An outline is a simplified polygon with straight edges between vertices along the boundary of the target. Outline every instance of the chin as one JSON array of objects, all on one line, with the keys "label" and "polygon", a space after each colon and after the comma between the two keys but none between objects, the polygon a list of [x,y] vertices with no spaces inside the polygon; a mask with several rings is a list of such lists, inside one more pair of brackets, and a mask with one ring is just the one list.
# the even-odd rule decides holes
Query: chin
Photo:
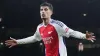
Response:
[{"label": "chin", "polygon": [[43,18],[41,19],[46,20],[48,18]]}]

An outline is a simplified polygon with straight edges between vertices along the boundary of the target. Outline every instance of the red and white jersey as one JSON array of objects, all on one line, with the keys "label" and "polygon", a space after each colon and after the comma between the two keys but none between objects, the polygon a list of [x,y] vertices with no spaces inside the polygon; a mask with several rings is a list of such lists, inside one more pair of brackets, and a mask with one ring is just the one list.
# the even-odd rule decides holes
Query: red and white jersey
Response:
[{"label": "red and white jersey", "polygon": [[70,36],[77,37],[75,38],[85,39],[86,37],[84,36],[86,35],[78,31],[75,31],[66,26],[63,22],[57,20],[51,19],[48,25],[45,26],[43,23],[38,25],[37,29],[34,35],[27,38],[16,40],[18,44],[23,44],[32,43],[38,41],[43,40],[45,47],[45,55],[48,56],[67,56],[67,50],[63,40],[63,36],[69,37]]}]

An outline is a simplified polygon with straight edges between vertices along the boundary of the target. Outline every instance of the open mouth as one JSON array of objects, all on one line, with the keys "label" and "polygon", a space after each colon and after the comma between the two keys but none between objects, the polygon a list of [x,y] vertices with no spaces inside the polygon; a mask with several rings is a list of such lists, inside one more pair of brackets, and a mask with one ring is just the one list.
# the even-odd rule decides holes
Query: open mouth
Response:
[{"label": "open mouth", "polygon": [[45,14],[42,14],[42,17],[45,17]]}]

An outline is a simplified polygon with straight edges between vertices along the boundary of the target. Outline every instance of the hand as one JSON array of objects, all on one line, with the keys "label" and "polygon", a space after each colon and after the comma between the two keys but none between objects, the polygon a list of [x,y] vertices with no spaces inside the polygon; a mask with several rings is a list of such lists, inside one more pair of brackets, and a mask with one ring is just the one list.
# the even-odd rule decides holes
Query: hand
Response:
[{"label": "hand", "polygon": [[10,37],[10,40],[6,40],[5,42],[6,46],[10,46],[8,47],[10,48],[17,45],[17,43],[15,39]]},{"label": "hand", "polygon": [[94,35],[93,37],[94,33],[86,31],[86,39],[92,41],[90,42],[94,42],[95,39],[96,41],[95,37]]}]

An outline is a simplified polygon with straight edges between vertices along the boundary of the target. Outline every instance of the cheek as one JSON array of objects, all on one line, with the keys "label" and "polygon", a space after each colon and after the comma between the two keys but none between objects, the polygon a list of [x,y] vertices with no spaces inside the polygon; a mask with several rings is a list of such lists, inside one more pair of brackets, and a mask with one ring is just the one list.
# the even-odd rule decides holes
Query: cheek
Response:
[{"label": "cheek", "polygon": [[51,12],[47,15],[51,16],[53,14]]},{"label": "cheek", "polygon": [[50,13],[47,13],[48,18],[50,15]]},{"label": "cheek", "polygon": [[39,13],[42,14],[42,12]]},{"label": "cheek", "polygon": [[51,15],[51,12],[46,13],[49,15]]}]

